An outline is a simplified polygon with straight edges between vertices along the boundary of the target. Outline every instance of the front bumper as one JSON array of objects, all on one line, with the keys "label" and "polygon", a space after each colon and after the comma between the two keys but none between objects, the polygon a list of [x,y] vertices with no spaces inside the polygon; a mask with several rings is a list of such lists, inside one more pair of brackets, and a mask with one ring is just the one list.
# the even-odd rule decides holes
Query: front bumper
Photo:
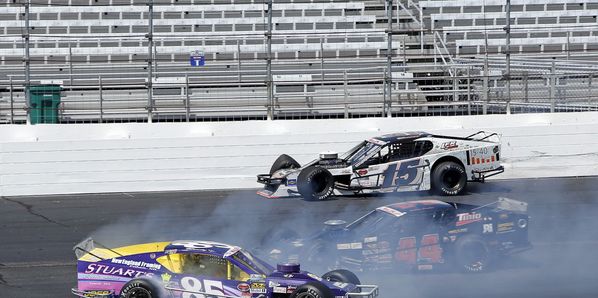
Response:
[{"label": "front bumper", "polygon": [[379,289],[377,285],[357,285],[357,289],[361,291],[356,293],[354,292],[349,293],[348,292],[347,297],[352,298],[374,298],[378,296],[379,294]]},{"label": "front bumper", "polygon": [[278,185],[283,184],[285,179],[283,178],[271,178],[271,175],[267,174],[259,174],[261,175],[257,175],[257,182],[262,184],[269,185]]},{"label": "front bumper", "polygon": [[80,290],[72,287],[71,292],[72,294],[78,297],[89,298],[112,298],[116,297],[113,291],[105,290]]}]

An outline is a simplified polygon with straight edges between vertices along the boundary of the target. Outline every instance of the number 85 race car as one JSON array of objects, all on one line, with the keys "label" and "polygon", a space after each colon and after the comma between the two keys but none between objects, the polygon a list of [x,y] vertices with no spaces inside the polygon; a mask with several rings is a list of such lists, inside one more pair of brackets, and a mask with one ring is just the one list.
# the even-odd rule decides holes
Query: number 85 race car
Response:
[{"label": "number 85 race car", "polygon": [[239,247],[221,243],[206,241],[192,241],[158,242],[126,246],[112,249],[104,247],[96,248],[93,240],[89,238],[74,247],[77,256],[78,288],[71,290],[78,297],[115,298],[164,298],[168,297],[197,298],[216,297],[231,298],[235,297],[270,298],[333,298],[337,297],[358,298],[374,298],[378,296],[378,287],[373,285],[361,285],[359,279],[349,270],[334,270],[320,276],[301,270],[299,264],[278,264],[276,269]]},{"label": "number 85 race car", "polygon": [[256,180],[266,186],[257,194],[269,198],[274,198],[290,196],[301,196],[306,200],[324,200],[333,195],[341,195],[431,190],[441,195],[456,195],[462,193],[468,181],[483,182],[485,178],[501,173],[505,170],[500,164],[500,137],[495,133],[491,134],[481,131],[466,137],[443,136],[422,132],[397,133],[371,138],[362,142],[341,156],[333,152],[321,153],[319,158],[302,166],[290,156],[283,154],[273,163],[269,174],[258,175]]}]

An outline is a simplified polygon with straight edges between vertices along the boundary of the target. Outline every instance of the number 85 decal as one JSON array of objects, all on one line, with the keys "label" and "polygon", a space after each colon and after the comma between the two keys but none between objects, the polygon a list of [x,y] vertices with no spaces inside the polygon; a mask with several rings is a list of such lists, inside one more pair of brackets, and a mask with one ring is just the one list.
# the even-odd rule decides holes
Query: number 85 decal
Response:
[{"label": "number 85 decal", "polygon": [[[422,165],[419,164],[423,161],[420,159],[416,159],[397,163],[390,164],[384,173],[384,180],[382,186],[383,188],[392,186],[399,187],[403,186],[412,185],[415,180],[419,177],[421,181],[423,177],[422,173],[422,169],[429,166],[429,163],[426,159]],[[419,184],[422,182],[420,181],[414,184]]]}]

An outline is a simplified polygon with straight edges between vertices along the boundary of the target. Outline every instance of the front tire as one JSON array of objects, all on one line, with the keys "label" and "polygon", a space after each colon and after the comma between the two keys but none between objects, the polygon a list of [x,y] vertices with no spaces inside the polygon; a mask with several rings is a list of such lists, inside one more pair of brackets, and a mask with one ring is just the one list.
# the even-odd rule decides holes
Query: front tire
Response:
[{"label": "front tire", "polygon": [[275,173],[277,171],[283,169],[296,169],[301,167],[299,163],[294,159],[288,155],[284,154],[282,154],[275,160],[270,170],[269,174],[271,175]]},{"label": "front tire", "polygon": [[492,253],[484,240],[480,236],[474,235],[466,235],[459,239],[458,239],[455,245],[455,253],[456,263],[459,269],[466,272],[482,272],[487,271],[489,266],[491,265],[492,257]]},{"label": "front tire", "polygon": [[342,269],[337,269],[339,270],[334,270],[327,273],[322,276],[322,278],[327,280],[331,282],[337,282],[348,283],[356,285],[362,284],[361,283],[358,277],[352,272],[348,270]]},{"label": "front tire", "polygon": [[120,297],[125,298],[161,298],[159,294],[159,288],[155,285],[150,280],[146,279],[133,279],[125,284],[121,290]]},{"label": "front tire", "polygon": [[330,172],[327,169],[320,167],[311,166],[302,170],[298,176],[297,181],[297,187],[298,191],[305,200],[312,201],[325,200],[332,195],[334,188],[334,178]]},{"label": "front tire", "polygon": [[446,196],[452,196],[462,193],[466,186],[467,182],[467,176],[464,168],[461,164],[451,161],[441,162],[435,169],[432,174],[432,189],[438,194]]},{"label": "front tire", "polygon": [[330,289],[323,284],[319,282],[315,281],[311,281],[299,286],[296,290],[291,293],[290,298],[334,298],[334,295]]}]

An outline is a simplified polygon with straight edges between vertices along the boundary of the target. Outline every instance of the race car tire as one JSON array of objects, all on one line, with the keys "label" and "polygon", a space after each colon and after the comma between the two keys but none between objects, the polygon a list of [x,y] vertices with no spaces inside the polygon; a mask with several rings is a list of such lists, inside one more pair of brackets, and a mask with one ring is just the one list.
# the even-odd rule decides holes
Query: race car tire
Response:
[{"label": "race car tire", "polygon": [[332,291],[322,283],[315,281],[310,281],[300,286],[294,291],[291,293],[290,298],[334,298],[334,295]]},{"label": "race car tire", "polygon": [[305,200],[312,201],[324,200],[332,195],[334,188],[334,179],[331,173],[327,169],[320,167],[312,166],[302,170],[298,176],[297,181],[297,187],[298,191]]},{"label": "race car tire", "polygon": [[158,287],[151,281],[147,279],[133,279],[125,284],[121,290],[120,297],[125,298],[161,298],[160,291]]},{"label": "race car tire", "polygon": [[275,173],[277,171],[283,169],[294,169],[299,168],[301,167],[299,163],[294,159],[288,155],[284,154],[282,154],[276,159],[271,167],[269,174],[271,175]]},{"label": "race car tire", "polygon": [[457,240],[455,247],[455,258],[458,269],[467,272],[483,272],[488,270],[492,260],[492,253],[484,240],[479,235],[466,235]]},{"label": "race car tire", "polygon": [[432,175],[432,187],[435,192],[441,195],[447,196],[458,195],[465,189],[467,182],[467,176],[463,166],[453,161],[447,161],[441,163],[434,168]]},{"label": "race car tire", "polygon": [[322,277],[322,278],[332,282],[337,282],[348,283],[356,285],[362,284],[361,283],[358,277],[352,272],[348,270],[342,269],[338,269],[325,273]]}]

